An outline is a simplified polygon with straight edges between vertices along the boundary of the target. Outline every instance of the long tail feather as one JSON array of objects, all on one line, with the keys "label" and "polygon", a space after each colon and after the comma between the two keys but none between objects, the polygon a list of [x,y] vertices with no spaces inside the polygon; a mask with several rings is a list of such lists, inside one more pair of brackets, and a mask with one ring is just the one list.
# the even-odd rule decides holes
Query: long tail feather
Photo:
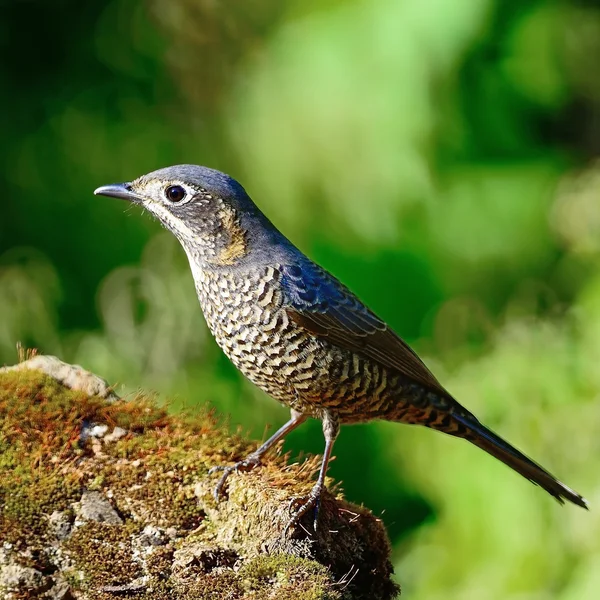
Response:
[{"label": "long tail feather", "polygon": [[451,416],[467,430],[462,436],[491,455],[500,460],[533,483],[541,487],[558,500],[562,504],[567,500],[577,505],[587,509],[589,504],[583,497],[562,483],[551,474],[483,425],[473,416],[468,413],[462,414],[454,411]]}]

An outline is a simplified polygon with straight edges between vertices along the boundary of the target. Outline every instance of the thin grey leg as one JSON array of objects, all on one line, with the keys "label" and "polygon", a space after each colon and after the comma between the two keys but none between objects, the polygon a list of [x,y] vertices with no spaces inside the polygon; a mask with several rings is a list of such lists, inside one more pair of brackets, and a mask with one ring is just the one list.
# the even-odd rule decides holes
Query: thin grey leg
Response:
[{"label": "thin grey leg", "polygon": [[306,498],[294,498],[290,504],[290,506],[300,503],[301,504],[288,523],[284,531],[284,536],[290,528],[298,524],[299,520],[312,508],[314,508],[314,518],[313,525],[315,532],[317,527],[319,508],[321,495],[324,489],[324,483],[334,443],[339,433],[339,422],[336,416],[326,412],[323,416],[323,432],[325,440],[325,446],[321,466],[317,480],[310,493]]},{"label": "thin grey leg", "polygon": [[307,419],[307,416],[292,409],[290,420],[281,427],[255,451],[250,454],[244,459],[231,466],[218,466],[210,469],[209,474],[222,469],[223,474],[216,486],[213,494],[217,503],[222,492],[223,487],[229,475],[234,472],[251,470],[260,464],[261,458],[278,442]]}]

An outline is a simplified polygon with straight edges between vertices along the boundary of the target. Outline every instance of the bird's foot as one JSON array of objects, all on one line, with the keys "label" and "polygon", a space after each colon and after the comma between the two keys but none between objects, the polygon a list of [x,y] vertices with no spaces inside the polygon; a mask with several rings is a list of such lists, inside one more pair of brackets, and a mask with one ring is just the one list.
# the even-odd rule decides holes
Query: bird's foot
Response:
[{"label": "bird's foot", "polygon": [[[298,526],[302,517],[312,509],[314,511],[312,524],[314,533],[317,529],[321,495],[323,491],[324,487],[321,483],[317,483],[312,489],[308,496],[302,497],[296,497],[292,498],[289,504],[289,510],[292,515],[285,528],[283,535],[286,537],[290,529]],[[308,534],[313,533],[308,531],[303,527]]]},{"label": "bird's foot", "polygon": [[209,471],[209,475],[219,471],[223,471],[222,475],[214,489],[213,494],[216,502],[219,502],[219,498],[223,493],[223,488],[229,475],[234,472],[244,472],[249,471],[260,465],[260,457],[256,455],[252,454],[240,461],[239,461],[233,465],[227,466],[218,466],[212,467]]}]

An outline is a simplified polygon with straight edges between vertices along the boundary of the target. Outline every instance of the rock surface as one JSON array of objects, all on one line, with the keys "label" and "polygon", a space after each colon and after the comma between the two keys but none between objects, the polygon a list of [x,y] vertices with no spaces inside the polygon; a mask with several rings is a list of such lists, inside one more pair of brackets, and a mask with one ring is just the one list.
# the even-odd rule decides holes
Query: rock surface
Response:
[{"label": "rock surface", "polygon": [[310,514],[304,526],[284,537],[290,499],[308,492],[319,460],[313,458],[300,465],[287,465],[284,457],[269,458],[259,470],[229,477],[228,495],[217,505],[211,495],[216,477],[208,474],[209,467],[238,459],[255,445],[220,428],[208,409],[200,409],[194,418],[171,416],[144,395],[120,400],[105,381],[79,367],[66,364],[53,357],[37,356],[19,365],[0,370],[0,597],[7,600],[30,598],[100,600],[128,598],[147,600],[271,599],[276,600],[386,600],[396,597],[399,588],[391,579],[388,538],[381,522],[363,508],[354,506],[328,493],[323,497],[318,534],[308,534]]},{"label": "rock surface", "polygon": [[71,365],[62,361],[55,356],[45,355],[35,355],[29,359],[15,365],[0,368],[0,373],[22,370],[35,370],[40,371],[51,377],[69,389],[82,391],[91,396],[97,396],[112,401],[119,400],[118,396],[104,379],[84,369],[78,365]]}]

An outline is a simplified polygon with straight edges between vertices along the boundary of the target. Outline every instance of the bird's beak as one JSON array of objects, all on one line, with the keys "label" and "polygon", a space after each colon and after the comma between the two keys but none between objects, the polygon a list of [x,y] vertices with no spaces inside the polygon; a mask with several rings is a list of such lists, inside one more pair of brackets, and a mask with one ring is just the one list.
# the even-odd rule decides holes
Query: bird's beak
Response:
[{"label": "bird's beak", "polygon": [[127,200],[128,201],[136,203],[140,203],[141,199],[131,188],[130,183],[118,183],[116,184],[112,184],[99,187],[94,191],[94,195],[99,195]]}]

